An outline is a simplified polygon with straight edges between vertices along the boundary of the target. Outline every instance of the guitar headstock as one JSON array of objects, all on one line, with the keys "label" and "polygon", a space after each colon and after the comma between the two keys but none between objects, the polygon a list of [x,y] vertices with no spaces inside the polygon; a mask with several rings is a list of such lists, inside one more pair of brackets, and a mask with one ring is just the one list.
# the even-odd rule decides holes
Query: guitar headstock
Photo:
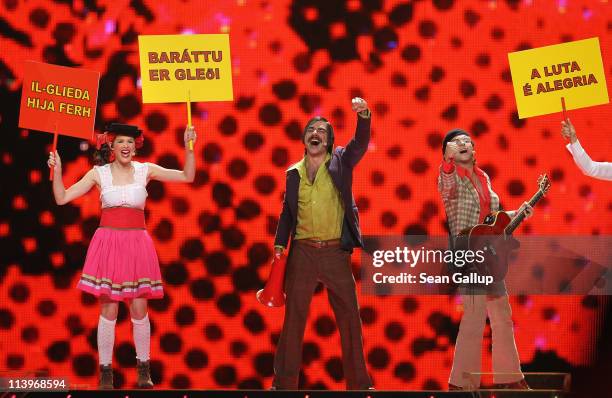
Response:
[{"label": "guitar headstock", "polygon": [[547,193],[551,186],[551,182],[550,179],[547,174],[542,174],[544,175],[540,175],[537,182],[538,182],[538,186],[543,195]]}]

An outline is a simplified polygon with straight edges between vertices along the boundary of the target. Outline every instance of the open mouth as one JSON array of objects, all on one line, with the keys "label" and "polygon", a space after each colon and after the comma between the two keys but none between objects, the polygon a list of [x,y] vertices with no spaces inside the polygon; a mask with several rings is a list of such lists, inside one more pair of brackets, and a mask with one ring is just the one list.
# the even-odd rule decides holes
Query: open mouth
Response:
[{"label": "open mouth", "polygon": [[317,146],[321,144],[321,142],[318,138],[314,138],[309,141],[309,144],[313,146]]},{"label": "open mouth", "polygon": [[468,150],[466,149],[464,149],[460,151],[460,154],[464,154],[468,152]]},{"label": "open mouth", "polygon": [[121,150],[121,155],[125,157],[129,156],[131,152],[128,150]]}]

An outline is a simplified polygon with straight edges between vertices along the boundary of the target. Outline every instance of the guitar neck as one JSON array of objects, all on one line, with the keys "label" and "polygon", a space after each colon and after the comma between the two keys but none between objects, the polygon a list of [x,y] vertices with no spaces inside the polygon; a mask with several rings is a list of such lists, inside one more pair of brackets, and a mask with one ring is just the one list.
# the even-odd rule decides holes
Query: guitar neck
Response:
[{"label": "guitar neck", "polygon": [[[515,229],[519,226],[524,219],[526,214],[525,210],[517,212],[517,213],[503,231],[508,235],[512,234]],[[528,202],[533,208],[544,195],[544,191],[538,190]]]}]

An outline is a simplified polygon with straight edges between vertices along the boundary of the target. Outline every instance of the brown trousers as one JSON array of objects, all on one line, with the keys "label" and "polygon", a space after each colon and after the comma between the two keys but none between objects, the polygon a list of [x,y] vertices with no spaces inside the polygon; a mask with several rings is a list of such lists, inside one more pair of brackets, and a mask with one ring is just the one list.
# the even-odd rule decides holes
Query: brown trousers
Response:
[{"label": "brown trousers", "polygon": [[285,280],[286,303],[284,323],[278,344],[274,361],[274,370],[275,374],[273,385],[278,389],[297,389],[299,373],[302,357],[302,343],[311,301],[315,288],[320,280],[327,288],[329,301],[335,315],[337,325],[340,332],[344,375],[348,390],[367,389],[373,385],[367,372],[364,358],[361,325],[355,284],[350,265],[350,254],[338,247],[315,248],[297,240],[293,242],[287,265]]}]

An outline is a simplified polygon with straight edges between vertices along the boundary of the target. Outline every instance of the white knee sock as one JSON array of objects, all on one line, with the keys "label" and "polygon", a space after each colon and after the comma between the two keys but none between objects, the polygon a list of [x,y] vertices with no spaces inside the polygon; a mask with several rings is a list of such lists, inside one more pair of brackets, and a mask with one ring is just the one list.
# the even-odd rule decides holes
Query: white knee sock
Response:
[{"label": "white knee sock", "polygon": [[115,328],[116,320],[109,320],[100,315],[97,330],[97,341],[100,365],[110,365],[112,362],[113,351],[115,335]]},{"label": "white knee sock", "polygon": [[134,341],[137,357],[141,362],[148,361],[150,356],[150,322],[147,314],[143,319],[137,320],[132,318],[131,320],[133,324],[133,335]]}]

